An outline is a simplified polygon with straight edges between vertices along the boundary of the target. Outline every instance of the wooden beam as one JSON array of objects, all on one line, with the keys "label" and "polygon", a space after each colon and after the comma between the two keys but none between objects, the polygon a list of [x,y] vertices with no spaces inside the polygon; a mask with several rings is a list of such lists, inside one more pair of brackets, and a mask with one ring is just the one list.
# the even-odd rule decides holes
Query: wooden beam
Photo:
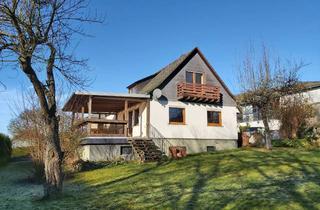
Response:
[{"label": "wooden beam", "polygon": [[148,100],[148,98],[136,98],[126,97],[128,98],[122,97],[108,97],[98,96],[93,97],[96,99],[105,100],[111,100],[122,101],[137,102],[144,102]]},{"label": "wooden beam", "polygon": [[129,126],[128,121],[128,102],[126,99],[124,102],[124,120],[127,121],[126,125],[124,127],[124,132],[125,136],[128,136],[128,124]]},{"label": "wooden beam", "polygon": [[75,112],[72,112],[71,123],[71,127],[73,127],[75,118]]},{"label": "wooden beam", "polygon": [[91,118],[92,110],[92,96],[89,96],[88,105],[88,118],[90,119]]},{"label": "wooden beam", "polygon": [[[92,111],[92,97],[90,94],[88,102],[88,119],[91,119]],[[91,132],[91,123],[88,123],[87,126],[87,131],[89,135]]]},{"label": "wooden beam", "polygon": [[150,138],[150,100],[148,100],[147,105],[147,117],[146,128],[146,132],[147,138]]},{"label": "wooden beam", "polygon": [[81,108],[81,118],[83,121],[84,117],[84,109],[85,109],[83,105]]}]

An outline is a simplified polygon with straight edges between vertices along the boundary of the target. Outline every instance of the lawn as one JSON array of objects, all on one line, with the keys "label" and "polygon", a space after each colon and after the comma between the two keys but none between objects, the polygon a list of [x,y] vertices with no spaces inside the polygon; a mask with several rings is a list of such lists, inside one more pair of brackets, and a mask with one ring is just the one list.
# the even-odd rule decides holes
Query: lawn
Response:
[{"label": "lawn", "polygon": [[277,148],[270,152],[261,149],[235,150],[188,156],[184,160],[170,161],[159,164],[154,163],[140,164],[133,163],[108,167],[87,172],[76,173],[73,179],[66,180],[63,197],[53,200],[39,200],[42,194],[42,189],[40,185],[31,184],[23,181],[28,175],[31,166],[29,162],[12,162],[0,170],[0,208],[15,209],[104,209],[141,209],[145,208],[154,209],[281,209],[320,209],[320,150],[311,151],[291,149]]}]

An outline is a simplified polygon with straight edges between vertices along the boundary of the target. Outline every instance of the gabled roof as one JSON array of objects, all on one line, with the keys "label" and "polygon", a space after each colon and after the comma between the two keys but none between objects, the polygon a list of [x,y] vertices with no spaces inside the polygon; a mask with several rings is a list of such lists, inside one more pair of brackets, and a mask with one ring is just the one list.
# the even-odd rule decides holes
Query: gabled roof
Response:
[{"label": "gabled roof", "polygon": [[233,95],[229,89],[222,80],[214,69],[209,63],[200,50],[196,47],[191,51],[185,54],[184,54],[174,61],[159,71],[154,74],[142,79],[137,81],[129,86],[127,87],[129,88],[141,82],[151,79],[142,89],[139,93],[147,94],[151,93],[154,89],[158,88],[162,88],[182,69],[197,53],[205,63],[210,70],[221,84],[223,87],[232,98],[235,99]]},{"label": "gabled roof", "polygon": [[301,82],[304,87],[304,90],[309,90],[317,88],[320,88],[320,81],[305,81]]},{"label": "gabled roof", "polygon": [[181,62],[185,60],[185,58],[192,52],[188,52],[188,53],[182,55],[177,59],[172,62],[168,65],[163,68],[157,72],[151,75],[141,79],[129,85],[127,88],[131,88],[136,85],[149,79],[153,79],[143,87],[141,91],[143,93],[149,93],[155,89],[156,89],[159,84],[157,83],[160,83],[172,73],[178,66]]},{"label": "gabled roof", "polygon": [[129,89],[137,85],[138,84],[153,78],[161,71],[159,71],[153,74],[148,76],[136,81],[128,86],[127,85],[127,89]]}]

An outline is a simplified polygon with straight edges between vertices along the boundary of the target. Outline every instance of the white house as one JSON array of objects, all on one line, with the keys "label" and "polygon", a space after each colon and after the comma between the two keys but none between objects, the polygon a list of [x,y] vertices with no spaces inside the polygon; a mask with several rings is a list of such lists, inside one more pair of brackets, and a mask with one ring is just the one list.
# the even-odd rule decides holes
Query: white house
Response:
[{"label": "white house", "polygon": [[[238,118],[238,126],[249,127],[254,130],[259,129],[264,129],[264,127],[259,110],[251,105],[247,105],[242,107],[242,113]],[[301,97],[305,98],[314,108],[316,113],[315,120],[315,121],[320,122],[320,81],[316,81],[310,82],[311,81],[307,82],[301,82],[304,87],[304,88],[301,94]],[[273,135],[272,138],[275,139],[279,139],[280,137],[279,132],[281,124],[278,119],[273,119],[269,121],[269,126],[271,131]]]},{"label": "white house", "polygon": [[83,152],[83,159],[95,161],[123,158],[130,159],[138,158],[144,161],[157,159],[163,154],[170,155],[170,149],[178,146],[186,149],[187,154],[226,149],[237,148],[237,111],[235,99],[231,92],[198,48],[196,48],[182,56],[159,71],[149,76],[136,81],[127,87],[129,93],[123,94],[84,92],[75,92],[66,103],[63,110],[73,113],[75,126],[87,132],[87,137],[82,140]]}]

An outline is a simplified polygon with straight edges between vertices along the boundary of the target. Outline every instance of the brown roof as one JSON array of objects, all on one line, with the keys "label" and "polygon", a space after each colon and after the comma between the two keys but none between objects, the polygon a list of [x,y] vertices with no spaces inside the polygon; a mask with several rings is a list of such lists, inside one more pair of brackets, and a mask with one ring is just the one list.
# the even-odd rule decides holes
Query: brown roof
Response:
[{"label": "brown roof", "polygon": [[182,55],[177,59],[159,71],[155,77],[148,83],[142,88],[141,93],[149,93],[160,86],[172,73],[176,70],[178,66],[182,64],[190,54],[191,52],[188,53],[183,55]]},{"label": "brown roof", "polygon": [[153,74],[143,78],[134,82],[128,86],[126,87],[129,89],[135,86],[140,83],[148,80],[151,79],[157,75],[160,71],[157,72]]},{"label": "brown roof", "polygon": [[84,107],[84,113],[88,113],[88,105],[89,97],[93,97],[94,99],[92,102],[92,112],[116,112],[120,111],[124,109],[124,100],[129,100],[129,103],[135,103],[136,101],[147,100],[151,97],[145,94],[138,94],[118,93],[96,92],[74,92],[71,96],[67,101],[61,111],[70,112],[72,111],[81,113],[81,108]]},{"label": "brown roof", "polygon": [[139,80],[132,84],[127,87],[130,88],[139,83],[147,80],[148,79],[152,79],[141,89],[140,93],[147,94],[151,93],[154,89],[159,88],[163,88],[181,69],[190,61],[192,57],[198,53],[208,67],[218,80],[224,88],[230,95],[233,99],[234,98],[233,94],[231,92],[220,77],[219,77],[217,73],[212,66],[211,66],[202,53],[198,48],[194,48],[193,50],[187,53],[182,55],[177,59],[159,71],[154,74],[140,80]]},{"label": "brown roof", "polygon": [[140,83],[145,81],[149,79],[151,79],[141,90],[140,92],[143,93],[149,93],[158,87],[181,63],[181,62],[185,60],[185,58],[192,52],[188,52],[188,53],[182,55],[177,59],[172,62],[157,72],[153,74],[139,80],[129,85],[127,88],[131,88]]},{"label": "brown roof", "polygon": [[315,89],[316,88],[320,88],[320,81],[305,81],[301,82],[304,87],[305,90]]}]

